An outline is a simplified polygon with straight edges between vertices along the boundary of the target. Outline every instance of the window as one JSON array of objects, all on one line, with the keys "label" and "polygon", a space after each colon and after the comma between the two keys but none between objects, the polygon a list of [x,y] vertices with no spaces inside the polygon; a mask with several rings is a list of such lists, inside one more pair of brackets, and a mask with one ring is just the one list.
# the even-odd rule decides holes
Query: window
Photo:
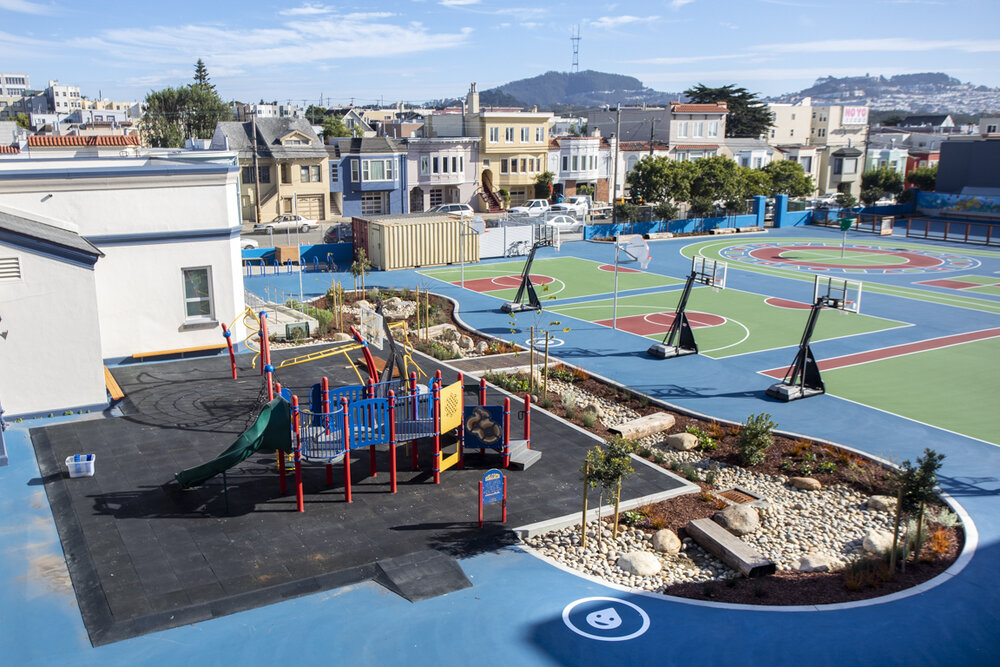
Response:
[{"label": "window", "polygon": [[292,214],[292,197],[283,197],[282,200],[282,213],[287,214]]},{"label": "window", "polygon": [[501,159],[501,163],[500,172],[501,174],[505,174],[509,173],[509,171],[508,167],[509,163],[508,159]]},{"label": "window", "polygon": [[355,159],[351,159],[351,166],[352,182],[360,182],[360,173],[359,160]]},{"label": "window", "polygon": [[439,188],[435,188],[430,190],[430,206],[436,206],[444,203],[443,189]]},{"label": "window", "polygon": [[12,281],[21,279],[21,270],[18,256],[12,257],[0,257],[0,281]]},{"label": "window", "polygon": [[364,192],[361,198],[361,211],[362,215],[377,215],[386,213],[386,192]]},{"label": "window", "polygon": [[562,170],[564,171],[568,171],[569,167],[569,156],[562,156]]},{"label": "window", "polygon": [[795,120],[796,119],[796,115],[797,114],[793,113],[791,115],[791,120]]},{"label": "window", "polygon": [[762,167],[762,157],[754,157],[752,163],[753,168],[758,169]]},{"label": "window", "polygon": [[464,170],[464,156],[452,156],[452,173],[458,173]]},{"label": "window", "polygon": [[279,168],[280,172],[280,179],[282,184],[287,184],[291,183],[290,169],[290,165],[286,164],[282,164]]},{"label": "window", "polygon": [[679,161],[686,161],[687,159],[687,153],[684,151],[680,151],[676,153],[676,160]]},{"label": "window", "polygon": [[339,169],[337,164],[330,164],[330,177],[331,183],[337,183],[339,179]]},{"label": "window", "polygon": [[678,126],[678,137],[688,137],[688,125],[689,125],[687,121],[683,121],[678,123],[677,128]]},{"label": "window", "polygon": [[514,127],[505,127],[505,143],[514,143]]},{"label": "window", "polygon": [[516,158],[510,160],[511,173],[517,173],[518,171],[518,161]]},{"label": "window", "polygon": [[319,165],[313,166],[304,165],[300,167],[300,181],[304,183],[313,182],[320,182],[320,169]]},{"label": "window", "polygon": [[590,169],[593,169],[592,170],[597,168],[597,156],[593,155],[591,156],[590,157]]},{"label": "window", "polygon": [[749,157],[745,156],[741,156],[739,162],[739,166],[744,167],[749,167]]},{"label": "window", "polygon": [[800,163],[802,164],[804,172],[811,173],[812,161],[812,156],[802,156],[800,159]]},{"label": "window", "polygon": [[776,133],[777,132],[773,129],[771,129],[770,132],[770,137],[773,138],[775,137]]},{"label": "window", "polygon": [[429,156],[420,156],[420,174],[426,175],[430,173],[430,160]]},{"label": "window", "polygon": [[441,163],[442,161],[442,172],[444,173],[448,173],[449,171],[449,159],[446,155],[446,157],[442,158]]},{"label": "window", "polygon": [[482,167],[485,169],[489,169],[491,166],[491,162],[489,159],[486,159],[482,160]]},{"label": "window", "polygon": [[241,174],[241,178],[244,183],[254,183],[253,172],[253,168],[250,166],[243,166]]},{"label": "window", "polygon": [[790,128],[789,135],[790,137],[794,137],[794,128]]},{"label": "window", "polygon": [[499,143],[499,127],[489,127],[489,143]]},{"label": "window", "polygon": [[708,137],[717,137],[718,135],[719,125],[718,121],[713,121],[708,123]]},{"label": "window", "polygon": [[522,127],[520,135],[521,135],[521,143],[528,143],[530,140],[530,127]]},{"label": "window", "polygon": [[535,141],[538,143],[544,143],[545,128],[541,127],[536,127],[535,136]]},{"label": "window", "polygon": [[521,162],[521,171],[524,173],[528,172],[529,168],[528,164],[528,160],[522,157]]},{"label": "window", "polygon": [[270,175],[270,167],[266,166],[258,167],[259,178],[261,183],[269,184],[271,182]]},{"label": "window", "polygon": [[211,267],[199,267],[182,269],[183,289],[185,312],[185,320],[190,321],[194,320],[209,321],[213,319],[212,293],[211,286]]},{"label": "window", "polygon": [[394,159],[373,159],[369,160],[362,160],[361,171],[362,181],[390,181],[394,180],[393,164],[394,164]]},{"label": "window", "polygon": [[997,133],[998,128],[998,124],[988,124],[986,127],[986,133],[989,134]]},{"label": "window", "polygon": [[858,162],[856,158],[848,158],[843,160],[843,174],[853,174],[857,172],[857,162]]},{"label": "window", "polygon": [[702,151],[692,151],[689,153],[689,157],[692,161],[697,159],[701,159],[704,155]]},{"label": "window", "polygon": [[573,157],[572,155],[572,170],[574,171],[579,171],[578,156],[574,155]]},{"label": "window", "polygon": [[436,174],[440,172],[439,157],[436,156],[432,158],[432,172]]},{"label": "window", "polygon": [[693,137],[704,137],[704,122],[699,121],[693,123]]}]

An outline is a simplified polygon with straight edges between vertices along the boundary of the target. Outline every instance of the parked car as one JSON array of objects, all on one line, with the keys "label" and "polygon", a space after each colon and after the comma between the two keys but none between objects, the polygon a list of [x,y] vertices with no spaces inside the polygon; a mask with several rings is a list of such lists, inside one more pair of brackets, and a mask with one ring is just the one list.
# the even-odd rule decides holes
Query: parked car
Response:
[{"label": "parked car", "polygon": [[254,239],[245,237],[241,237],[240,240],[242,250],[257,249],[259,245],[258,241]]},{"label": "parked car", "polygon": [[309,230],[316,229],[320,226],[317,221],[305,218],[298,214],[286,214],[277,216],[273,221],[259,224],[254,226],[254,231],[269,233],[276,231],[293,230],[297,229],[303,232],[311,231]]},{"label": "parked car", "polygon": [[557,226],[561,232],[581,231],[584,224],[570,215],[560,214],[547,217],[543,222]]},{"label": "parked car", "polygon": [[555,204],[550,207],[550,211],[554,212],[567,213],[576,217],[581,218],[590,212],[591,206],[591,199],[589,195],[574,195],[567,198],[562,202]]},{"label": "parked car", "polygon": [[473,208],[468,204],[462,203],[451,203],[449,204],[442,204],[430,208],[427,212],[432,213],[465,213],[474,214],[475,212]]},{"label": "parked car", "polygon": [[541,216],[549,211],[550,207],[546,199],[531,199],[523,205],[510,208],[508,213],[515,215],[524,215],[530,217],[537,217]]},{"label": "parked car", "polygon": [[327,244],[343,242],[349,242],[353,240],[353,228],[351,223],[341,223],[329,226],[323,236],[323,243]]}]

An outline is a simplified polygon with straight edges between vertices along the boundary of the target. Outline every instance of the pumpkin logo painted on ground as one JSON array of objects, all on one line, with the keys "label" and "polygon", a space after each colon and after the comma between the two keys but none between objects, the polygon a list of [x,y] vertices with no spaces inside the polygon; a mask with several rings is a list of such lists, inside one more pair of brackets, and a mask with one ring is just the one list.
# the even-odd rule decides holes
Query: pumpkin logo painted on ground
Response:
[{"label": "pumpkin logo painted on ground", "polygon": [[470,448],[491,448],[496,449],[502,447],[503,430],[501,423],[504,409],[500,406],[470,406],[465,409],[465,427],[467,442],[466,446]]}]

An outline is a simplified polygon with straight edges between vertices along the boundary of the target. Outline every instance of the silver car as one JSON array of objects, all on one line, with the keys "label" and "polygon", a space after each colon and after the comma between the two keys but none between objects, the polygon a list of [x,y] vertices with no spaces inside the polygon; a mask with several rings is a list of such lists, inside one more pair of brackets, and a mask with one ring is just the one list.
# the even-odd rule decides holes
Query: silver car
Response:
[{"label": "silver car", "polygon": [[305,218],[298,214],[286,214],[277,216],[273,221],[265,223],[258,224],[254,226],[254,231],[260,232],[271,233],[277,231],[293,230],[297,229],[303,232],[307,232],[313,229],[317,229],[319,226],[318,221]]}]

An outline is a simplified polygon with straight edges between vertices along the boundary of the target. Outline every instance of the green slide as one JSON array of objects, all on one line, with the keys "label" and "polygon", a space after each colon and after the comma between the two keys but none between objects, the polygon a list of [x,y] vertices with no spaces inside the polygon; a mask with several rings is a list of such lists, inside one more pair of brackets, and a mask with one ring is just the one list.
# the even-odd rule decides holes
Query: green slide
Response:
[{"label": "green slide", "polygon": [[283,398],[277,397],[265,406],[252,426],[246,431],[228,448],[215,459],[175,474],[175,477],[183,489],[197,486],[243,461],[263,447],[287,452],[292,450],[290,417],[288,404]]}]

